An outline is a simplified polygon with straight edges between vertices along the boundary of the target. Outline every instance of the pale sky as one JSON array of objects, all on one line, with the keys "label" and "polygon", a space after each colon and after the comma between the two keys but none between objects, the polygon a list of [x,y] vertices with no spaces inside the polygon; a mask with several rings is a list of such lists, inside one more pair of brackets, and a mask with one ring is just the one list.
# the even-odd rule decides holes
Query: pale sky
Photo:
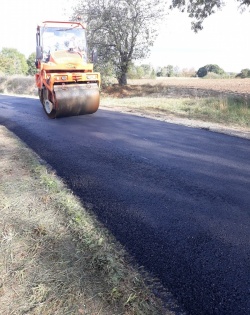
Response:
[{"label": "pale sky", "polygon": [[172,11],[169,15],[166,22],[161,27],[160,32],[158,37],[151,52],[150,60],[153,66],[161,66],[161,64],[179,66],[181,69],[193,67],[197,70],[201,67],[207,64],[217,64],[226,71],[231,72],[239,72],[245,68],[250,68],[250,8],[242,14],[237,10],[238,4],[233,0],[224,0],[228,4],[222,10],[207,18],[204,22],[202,31],[195,33],[191,30],[191,20],[186,13],[182,13],[176,10]]},{"label": "pale sky", "polygon": [[[4,47],[15,48],[27,57],[32,53],[36,51],[36,28],[38,23],[45,20],[68,20],[68,16],[66,15],[67,11],[65,8],[69,8],[72,6],[68,4],[74,2],[74,0],[1,0],[0,17],[0,50]],[[71,11],[68,9],[69,15]]]},{"label": "pale sky", "polygon": [[[181,68],[199,68],[207,64],[217,64],[226,71],[238,72],[245,68],[250,68],[250,14],[249,10],[242,14],[237,9],[238,4],[233,0],[226,0],[227,5],[222,10],[205,20],[203,30],[196,34],[191,30],[191,21],[185,13],[181,13],[176,10],[171,12],[164,23],[160,26],[159,35],[151,51],[150,58],[143,62],[151,63],[154,67],[172,65]],[[0,50],[4,47],[15,48],[27,57],[35,50],[35,44],[36,24],[43,20],[67,20],[71,13],[70,9],[75,0],[2,0],[0,14]]]}]

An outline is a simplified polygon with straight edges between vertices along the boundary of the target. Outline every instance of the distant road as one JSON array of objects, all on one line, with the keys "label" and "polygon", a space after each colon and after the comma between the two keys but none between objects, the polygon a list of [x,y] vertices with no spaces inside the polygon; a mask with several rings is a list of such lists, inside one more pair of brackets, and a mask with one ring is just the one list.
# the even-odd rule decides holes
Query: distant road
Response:
[{"label": "distant road", "polygon": [[250,141],[211,132],[110,111],[100,110],[93,115],[49,120],[45,115],[38,100],[0,95],[0,124],[5,125],[25,142],[38,154],[52,166],[68,185],[81,199],[84,205],[90,205],[99,218],[135,258],[137,262],[159,278],[162,282],[177,298],[188,314],[249,315],[250,311]]}]

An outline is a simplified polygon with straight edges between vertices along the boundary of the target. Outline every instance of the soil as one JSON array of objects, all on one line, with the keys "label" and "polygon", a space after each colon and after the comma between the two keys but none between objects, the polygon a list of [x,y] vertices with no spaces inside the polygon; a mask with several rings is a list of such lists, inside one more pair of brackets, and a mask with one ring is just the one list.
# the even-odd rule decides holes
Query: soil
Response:
[{"label": "soil", "polygon": [[[193,89],[213,92],[222,93],[250,96],[250,78],[240,79],[242,78],[224,79],[211,79],[189,78],[160,78],[155,80],[144,80],[144,84],[157,85],[186,89]],[[135,85],[142,84],[142,80],[132,80],[128,83]]]}]

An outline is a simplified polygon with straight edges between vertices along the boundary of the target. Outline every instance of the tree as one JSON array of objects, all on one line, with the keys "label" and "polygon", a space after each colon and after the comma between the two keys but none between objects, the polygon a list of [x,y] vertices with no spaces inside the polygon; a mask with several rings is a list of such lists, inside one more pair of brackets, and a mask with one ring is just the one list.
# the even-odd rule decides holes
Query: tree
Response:
[{"label": "tree", "polygon": [[174,67],[173,65],[166,65],[168,66],[158,68],[157,70],[157,74],[155,74],[159,77],[171,77],[175,76]]},{"label": "tree", "polygon": [[96,71],[101,73],[102,85],[108,85],[112,84],[113,80],[115,76],[115,72],[113,64],[111,62],[103,63],[98,62],[95,66],[95,71]]},{"label": "tree", "polygon": [[155,78],[155,72],[151,65],[149,64],[144,64],[137,66],[135,64],[131,63],[129,67],[129,69],[127,75],[129,79],[133,79],[150,78]]},{"label": "tree", "polygon": [[250,78],[250,69],[246,68],[247,69],[242,69],[240,73],[236,75],[236,77],[245,78]]},{"label": "tree", "polygon": [[197,74],[195,69],[193,68],[183,68],[181,72],[181,76],[184,77],[195,77],[196,75]]},{"label": "tree", "polygon": [[156,75],[155,74],[153,67],[149,64],[142,64],[141,66],[143,69],[144,73],[143,77],[146,78],[152,78]]},{"label": "tree", "polygon": [[[191,24],[194,31],[197,32],[203,28],[203,21],[209,16],[213,14],[218,10],[219,10],[225,5],[223,0],[172,0],[172,4],[170,6],[171,9],[176,8],[180,10],[181,12],[185,12],[186,11],[191,18],[194,19]],[[237,0],[243,12],[250,4],[250,0]]]},{"label": "tree", "polygon": [[5,56],[0,53],[0,72],[4,74],[8,74],[14,71],[13,70],[12,68],[13,64],[11,58]]},{"label": "tree", "polygon": [[205,66],[198,69],[197,74],[198,77],[202,77],[206,76],[209,72],[217,73],[215,74],[221,75],[225,73],[223,69],[221,69],[218,65],[214,64],[209,64]]},{"label": "tree", "polygon": [[158,67],[156,71],[156,76],[158,77],[162,77],[163,76],[162,67]]},{"label": "tree", "polygon": [[161,18],[164,14],[165,0],[119,0],[80,0],[77,7],[74,8],[74,14],[73,19],[79,16],[88,24],[88,41],[90,49],[97,48],[99,63],[105,64],[109,61],[113,65],[116,77],[120,85],[127,85],[127,72],[132,61],[143,59],[147,57],[157,35],[157,26]]},{"label": "tree", "polygon": [[36,57],[36,53],[34,52],[31,54],[30,55],[27,60],[28,69],[27,74],[30,75],[35,75],[37,71],[35,64]]},{"label": "tree", "polygon": [[3,48],[1,52],[0,53],[0,70],[4,73],[8,75],[19,74],[27,74],[28,68],[28,67],[25,56],[16,49],[12,48]]},{"label": "tree", "polygon": [[168,77],[173,77],[174,75],[174,66],[172,65],[168,65],[166,68],[166,73]]}]

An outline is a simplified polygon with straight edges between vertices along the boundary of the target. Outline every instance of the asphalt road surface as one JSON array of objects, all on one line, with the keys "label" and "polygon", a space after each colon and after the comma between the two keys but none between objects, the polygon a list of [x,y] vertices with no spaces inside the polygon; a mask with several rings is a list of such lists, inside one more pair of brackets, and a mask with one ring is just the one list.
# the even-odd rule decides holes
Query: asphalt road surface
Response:
[{"label": "asphalt road surface", "polygon": [[46,117],[38,100],[0,95],[0,124],[5,125],[25,142],[55,169],[68,185],[81,199],[84,204],[92,204],[93,210],[99,218],[135,258],[137,262],[159,278],[162,282],[175,296],[188,314],[250,315],[250,141],[225,135],[110,111],[100,110],[92,115],[51,120]]}]

